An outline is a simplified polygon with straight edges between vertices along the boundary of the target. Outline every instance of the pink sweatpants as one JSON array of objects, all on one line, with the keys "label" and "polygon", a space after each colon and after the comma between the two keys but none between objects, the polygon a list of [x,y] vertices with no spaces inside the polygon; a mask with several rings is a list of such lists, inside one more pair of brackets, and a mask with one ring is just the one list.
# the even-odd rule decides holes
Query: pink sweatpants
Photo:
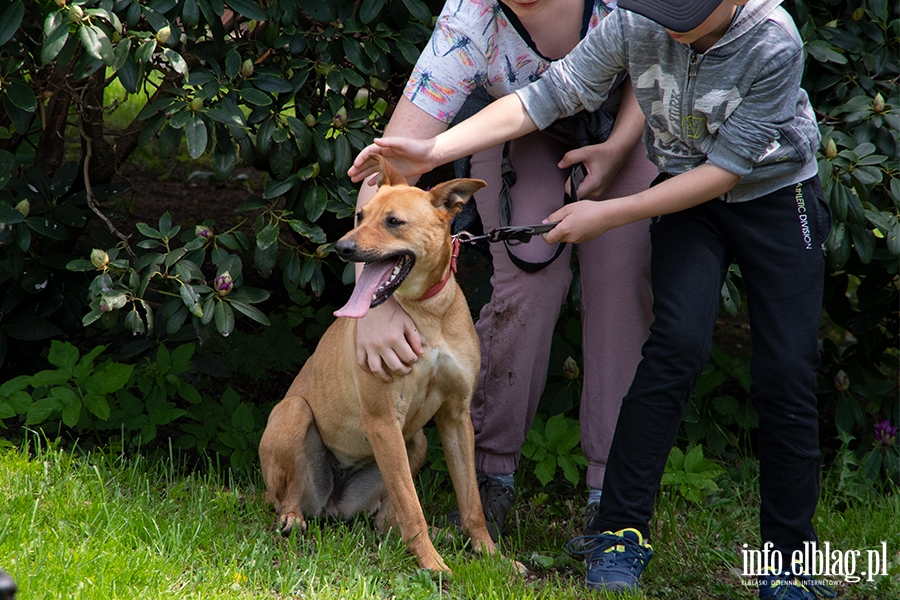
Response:
[{"label": "pink sweatpants", "polygon": [[[476,324],[482,355],[478,386],[472,404],[477,468],[488,473],[511,473],[519,464],[521,446],[531,426],[546,381],[552,333],[571,281],[571,245],[555,262],[537,273],[529,274],[512,264],[502,243],[490,244],[494,267],[492,299],[483,308]],[[649,221],[642,221],[608,231],[600,237],[578,246],[581,274],[584,377],[580,410],[581,446],[590,464],[586,480],[590,487],[602,488],[607,459],[621,402],[632,381],[651,322],[650,253]],[[513,225],[538,224],[563,204],[563,188],[567,172],[556,167],[567,148],[544,134],[534,133],[511,142],[511,157],[518,178],[511,190]],[[502,145],[471,157],[471,177],[485,180],[489,186],[476,195],[477,206],[486,232],[499,226],[498,198]],[[613,198],[647,189],[658,171],[644,156],[643,144],[638,144],[603,198]],[[555,250],[539,237],[512,249],[516,256],[534,263],[548,259]]]}]

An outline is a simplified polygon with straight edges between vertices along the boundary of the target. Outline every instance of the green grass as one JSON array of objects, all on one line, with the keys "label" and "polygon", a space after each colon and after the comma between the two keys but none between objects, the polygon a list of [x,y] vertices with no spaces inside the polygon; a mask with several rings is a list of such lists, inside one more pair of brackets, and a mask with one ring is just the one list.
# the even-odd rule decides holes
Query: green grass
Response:
[{"label": "green grass", "polygon": [[[151,465],[146,459],[67,452],[44,444],[24,449],[0,448],[0,566],[12,574],[20,586],[20,599],[202,598],[429,599],[551,599],[585,598],[582,566],[563,552],[564,544],[579,528],[581,500],[525,490],[516,504],[504,553],[526,564],[531,574],[521,578],[508,560],[475,556],[456,536],[438,539],[437,546],[455,573],[449,578],[419,571],[397,535],[378,535],[364,519],[348,523],[312,521],[307,535],[282,539],[274,534],[274,512],[263,502],[259,481],[236,483],[223,475],[186,471],[167,459]],[[733,475],[739,481],[699,508],[666,490],[659,497],[654,535],[655,557],[644,575],[644,599],[717,599],[754,597],[755,589],[741,586],[741,543],[758,544],[752,474]],[[842,598],[874,600],[900,597],[900,581],[897,577],[900,497],[894,495],[837,513],[826,493],[817,516],[818,534],[835,548],[875,548],[886,539],[895,573],[872,584],[842,585]],[[454,499],[431,484],[422,494],[429,517],[443,513]]]}]

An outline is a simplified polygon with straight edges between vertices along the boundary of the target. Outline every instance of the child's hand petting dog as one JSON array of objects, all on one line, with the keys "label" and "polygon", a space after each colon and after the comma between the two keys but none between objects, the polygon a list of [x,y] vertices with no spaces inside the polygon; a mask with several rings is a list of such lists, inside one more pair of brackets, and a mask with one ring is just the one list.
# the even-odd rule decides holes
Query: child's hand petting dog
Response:
[{"label": "child's hand petting dog", "polygon": [[[435,139],[419,139],[400,137],[390,137],[388,138],[376,138],[373,143],[362,150],[356,158],[348,171],[348,175],[353,182],[357,183],[381,170],[381,164],[374,155],[379,155],[390,160],[391,164],[405,177],[411,177],[431,171],[441,163],[435,162],[434,151]],[[368,185],[376,185],[379,178],[372,178],[368,181]]]}]

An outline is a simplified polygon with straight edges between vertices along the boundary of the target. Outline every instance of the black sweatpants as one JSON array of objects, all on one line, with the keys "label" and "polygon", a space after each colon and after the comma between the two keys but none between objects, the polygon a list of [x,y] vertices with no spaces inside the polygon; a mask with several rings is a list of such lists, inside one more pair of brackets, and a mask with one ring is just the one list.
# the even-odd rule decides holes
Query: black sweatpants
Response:
[{"label": "black sweatpants", "polygon": [[697,379],[708,360],[723,282],[732,258],[739,263],[746,292],[753,347],[751,399],[759,417],[759,442],[762,542],[772,542],[789,565],[791,552],[816,539],[811,521],[818,500],[820,460],[815,372],[821,362],[816,341],[822,306],[824,271],[824,243],[830,228],[830,214],[817,177],[741,204],[712,200],[691,209],[654,219],[651,226],[653,303],[654,320],[635,378],[622,406],[608,462],[599,514],[589,527],[604,532],[634,527],[648,537],[655,496],[686,405]]}]

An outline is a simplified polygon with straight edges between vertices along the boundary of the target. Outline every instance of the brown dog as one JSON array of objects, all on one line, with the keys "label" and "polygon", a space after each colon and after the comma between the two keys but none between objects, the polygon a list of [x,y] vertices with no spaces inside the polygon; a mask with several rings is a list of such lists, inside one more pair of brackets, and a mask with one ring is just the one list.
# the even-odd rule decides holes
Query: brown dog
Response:
[{"label": "brown dog", "polygon": [[[427,445],[422,428],[432,417],[437,425],[459,506],[463,530],[479,548],[493,554],[495,547],[487,531],[475,475],[473,429],[469,411],[480,363],[478,342],[467,304],[450,270],[454,252],[449,223],[474,192],[485,185],[481,180],[455,179],[427,191],[411,186],[384,160],[378,192],[358,213],[358,226],[336,243],[336,251],[346,260],[366,263],[349,303],[334,314],[339,317],[327,331],[283,399],[271,412],[259,449],[268,501],[274,502],[284,535],[294,527],[307,530],[303,514],[312,517],[324,514],[344,519],[359,513],[370,513],[381,530],[395,522],[421,568],[450,571],[430,541],[428,527],[412,481],[424,461]],[[426,349],[409,374],[387,383],[360,368],[356,361],[356,320],[393,294],[413,319]]]}]

